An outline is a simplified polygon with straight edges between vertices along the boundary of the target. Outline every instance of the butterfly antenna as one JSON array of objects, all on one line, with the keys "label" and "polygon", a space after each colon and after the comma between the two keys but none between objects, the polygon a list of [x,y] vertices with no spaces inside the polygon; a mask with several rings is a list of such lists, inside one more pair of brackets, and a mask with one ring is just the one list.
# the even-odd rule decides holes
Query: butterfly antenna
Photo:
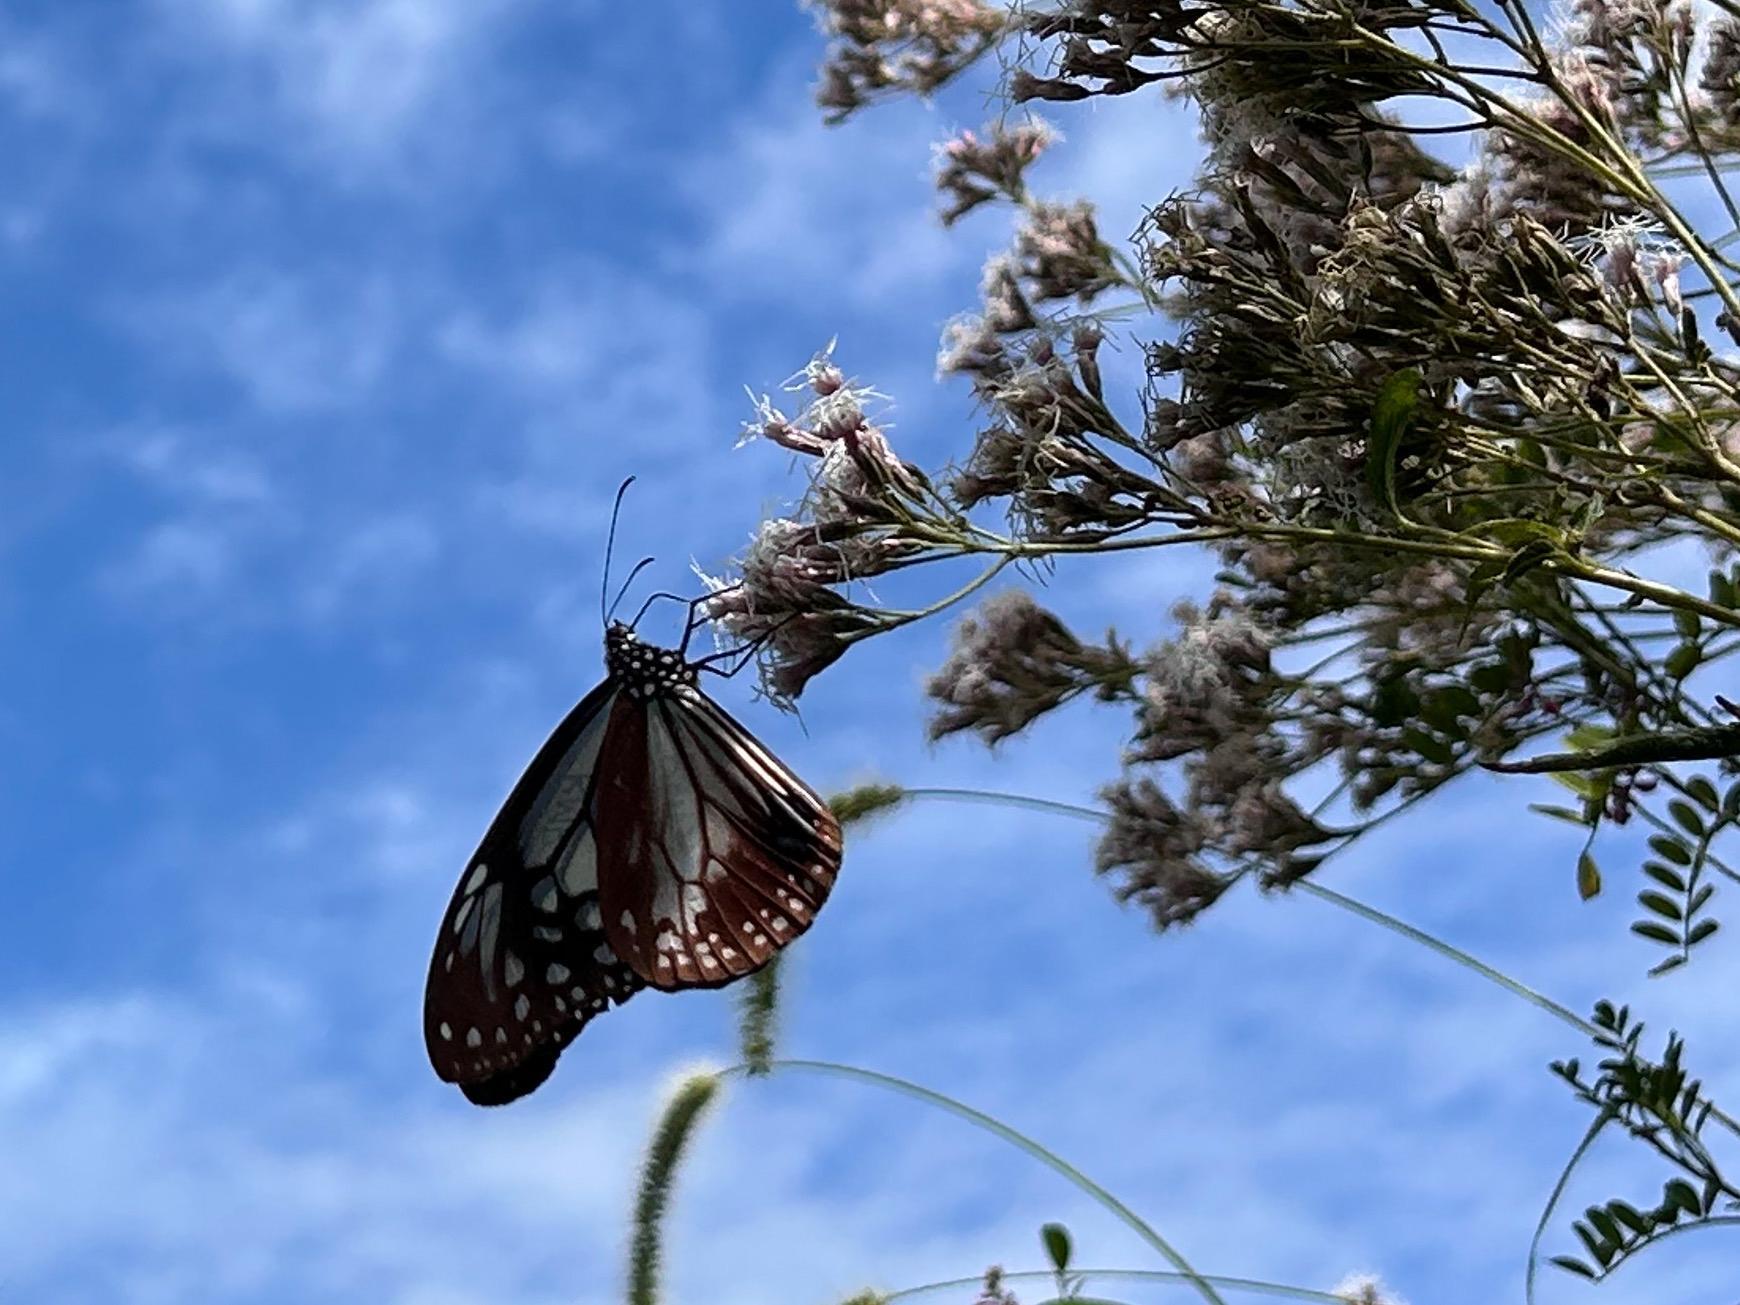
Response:
[{"label": "butterfly antenna", "polygon": [[611,561],[616,530],[623,497],[635,478],[632,474],[620,484],[615,496],[607,540],[606,556],[601,580],[600,601],[601,627],[608,626],[609,615],[606,607]]},{"label": "butterfly antenna", "polygon": [[[650,555],[639,560],[635,565],[619,589],[606,614],[605,619],[606,625],[614,614],[636,577],[649,565],[656,559]],[[631,625],[638,623],[638,618]]]}]

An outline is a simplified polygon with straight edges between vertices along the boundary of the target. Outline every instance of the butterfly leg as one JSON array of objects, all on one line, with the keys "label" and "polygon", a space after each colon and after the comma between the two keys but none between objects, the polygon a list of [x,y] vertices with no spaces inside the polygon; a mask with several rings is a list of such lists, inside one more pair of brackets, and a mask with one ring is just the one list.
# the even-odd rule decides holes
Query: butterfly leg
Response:
[{"label": "butterfly leg", "polygon": [[[689,663],[690,667],[697,670],[705,670],[727,679],[738,674],[785,625],[803,613],[793,612],[743,646],[722,651]],[[713,663],[727,661],[737,659],[729,670],[719,670]]]},{"label": "butterfly leg", "polygon": [[698,598],[687,601],[688,612],[683,637],[678,647],[679,654],[686,656],[686,651],[692,636],[708,623],[708,617],[702,613],[702,609],[721,595],[743,588],[742,582],[740,581],[712,591]]},{"label": "butterfly leg", "polygon": [[687,606],[692,612],[696,602],[684,599],[679,595],[665,591],[659,591],[651,594],[640,607],[633,618],[628,624],[631,629],[635,628],[655,601],[662,599],[670,600]]}]

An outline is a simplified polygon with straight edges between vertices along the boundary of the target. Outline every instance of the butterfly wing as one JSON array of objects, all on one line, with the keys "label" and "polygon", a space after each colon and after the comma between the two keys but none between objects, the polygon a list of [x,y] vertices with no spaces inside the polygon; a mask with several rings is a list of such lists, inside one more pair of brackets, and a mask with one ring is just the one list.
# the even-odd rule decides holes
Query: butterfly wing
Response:
[{"label": "butterfly wing", "polygon": [[640,702],[620,701],[615,710],[644,712],[644,728],[610,729],[602,742],[596,809],[599,899],[609,946],[646,984],[664,990],[719,986],[757,970],[810,926],[831,890],[843,854],[839,824],[820,797],[698,688],[688,687]]},{"label": "butterfly wing", "polygon": [[601,761],[612,748],[619,707],[628,704],[617,682],[607,678],[571,711],[540,750],[505,802],[461,878],[440,926],[426,988],[424,1016],[426,1046],[436,1073],[478,1104],[502,1104],[532,1091],[549,1076],[562,1050],[592,1017],[645,985],[613,949],[603,928],[598,875],[599,835],[593,824]]}]

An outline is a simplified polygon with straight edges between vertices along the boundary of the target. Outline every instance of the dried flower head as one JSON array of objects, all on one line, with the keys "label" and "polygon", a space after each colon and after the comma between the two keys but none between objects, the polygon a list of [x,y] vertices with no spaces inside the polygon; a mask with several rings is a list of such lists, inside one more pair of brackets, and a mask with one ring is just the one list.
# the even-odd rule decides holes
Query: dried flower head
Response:
[{"label": "dried flower head", "polygon": [[1080,642],[1057,617],[1038,606],[1026,591],[1012,589],[987,600],[956,625],[951,656],[927,683],[927,693],[939,706],[928,726],[932,739],[970,729],[992,744],[1021,730],[1032,720],[1080,693],[1092,691],[1106,698],[1129,686],[1135,668],[1114,641],[1100,647]]},{"label": "dried flower head", "polygon": [[1135,900],[1151,912],[1157,928],[1163,929],[1188,923],[1220,897],[1231,884],[1231,878],[1211,871],[1200,859],[1207,846],[1208,832],[1199,816],[1176,805],[1152,779],[1122,780],[1103,789],[1101,795],[1110,813],[1110,821],[1097,849],[1096,866],[1100,873],[1115,877],[1114,891],[1122,900]]},{"label": "dried flower head", "polygon": [[1038,117],[1033,116],[1014,124],[996,123],[983,138],[968,129],[934,148],[934,182],[945,202],[940,216],[947,226],[984,203],[999,197],[1018,203],[1026,196],[1025,171],[1059,138],[1050,126]]},{"label": "dried flower head", "polygon": [[1041,202],[1031,205],[1015,240],[1015,253],[1021,274],[1039,300],[1079,299],[1084,301],[1120,280],[1108,248],[1100,241],[1091,205],[1084,202],[1068,205]]},{"label": "dried flower head", "polygon": [[877,98],[899,89],[927,96],[994,45],[1008,22],[1007,12],[982,0],[809,0],[822,30],[833,39],[815,98],[835,122]]}]

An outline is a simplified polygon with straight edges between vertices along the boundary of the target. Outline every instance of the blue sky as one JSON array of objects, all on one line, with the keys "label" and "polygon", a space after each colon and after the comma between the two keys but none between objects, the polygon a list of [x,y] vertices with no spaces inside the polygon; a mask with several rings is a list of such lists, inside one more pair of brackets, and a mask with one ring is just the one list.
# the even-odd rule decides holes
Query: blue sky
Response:
[{"label": "blue sky", "polygon": [[[0,18],[0,275],[5,281],[0,606],[9,888],[0,939],[0,1294],[29,1303],[516,1305],[616,1300],[637,1152],[675,1072],[733,1056],[727,998],[645,996],[592,1026],[545,1090],[510,1110],[479,1112],[429,1073],[417,1014],[431,934],[460,867],[521,764],[601,669],[594,599],[609,495],[632,472],[622,554],[659,553],[648,583],[685,587],[691,558],[712,569],[800,487],[774,449],[734,447],[745,385],[769,390],[837,334],[839,361],[895,398],[890,433],[907,456],[931,464],[964,447],[967,396],[931,376],[941,322],[972,304],[979,262],[1008,235],[996,214],[944,234],[929,216],[928,144],[985,112],[980,88],[824,130],[807,97],[819,39],[785,0],[662,7],[642,15],[579,0],[145,0],[129,6],[53,5]],[[1230,899],[1187,934],[1157,938],[1092,879],[1090,830],[1030,814],[930,805],[853,835],[838,892],[793,959],[784,1051],[910,1075],[1026,1128],[1122,1195],[1205,1270],[1329,1287],[1354,1270],[1377,1271],[1414,1305],[1516,1298],[1529,1229],[1585,1119],[1543,1067],[1582,1048],[1544,1017],[1411,946],[1310,900]],[[1159,1266],[1055,1177],[956,1123],[846,1085],[791,1078],[733,1090],[700,1142],[672,1223],[672,1298],[726,1305],[814,1301],[1036,1261],[1039,1222],[1070,1222],[1086,1263]],[[1597,996],[1646,997],[1657,1029],[1685,1028],[1708,1081],[1734,1083],[1740,1060],[1713,1000],[1740,976],[1727,952],[1644,992],[1645,952],[1622,941],[1628,891],[1578,907],[1570,878],[1576,837],[1522,811],[1545,792],[1473,782],[1336,865],[1328,881],[1437,931],[1582,1009]],[[1115,771],[1122,718],[1084,705],[998,752],[923,744],[920,683],[946,643],[939,624],[869,645],[812,686],[799,722],[727,685],[721,697],[823,791],[872,776],[1089,798]],[[1111,233],[1189,176],[1192,124],[1173,107],[1136,99],[1059,116],[1069,143],[1037,173],[1041,187],[1102,197]],[[1047,599],[1083,626],[1156,634],[1173,599],[1205,587],[1205,559],[1170,553],[1058,570]],[[1730,1304],[1737,1267],[1706,1233],[1627,1270],[1598,1299]],[[1650,1192],[1622,1155],[1598,1158],[1586,1198]],[[1550,1276],[1544,1301],[1598,1298]]]}]

